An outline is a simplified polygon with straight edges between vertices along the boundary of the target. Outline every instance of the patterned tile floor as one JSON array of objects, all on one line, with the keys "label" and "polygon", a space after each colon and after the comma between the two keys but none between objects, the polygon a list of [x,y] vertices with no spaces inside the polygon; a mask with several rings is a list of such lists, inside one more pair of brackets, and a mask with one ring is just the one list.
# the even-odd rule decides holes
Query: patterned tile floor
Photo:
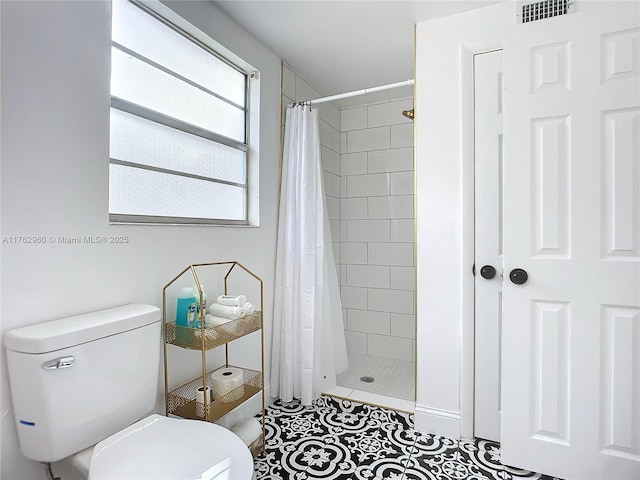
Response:
[{"label": "patterned tile floor", "polygon": [[437,436],[421,434],[413,429],[413,415],[323,396],[310,407],[303,407],[297,400],[290,403],[276,402],[268,408],[266,415],[266,450],[254,463],[257,480],[424,480],[508,480],[529,479],[558,480],[544,475],[501,465],[499,444],[487,441],[456,441]]}]

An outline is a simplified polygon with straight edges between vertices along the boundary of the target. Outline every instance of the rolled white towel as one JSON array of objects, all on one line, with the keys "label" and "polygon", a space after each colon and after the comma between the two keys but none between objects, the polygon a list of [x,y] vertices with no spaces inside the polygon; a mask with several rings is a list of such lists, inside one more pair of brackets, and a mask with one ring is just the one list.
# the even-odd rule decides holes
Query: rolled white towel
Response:
[{"label": "rolled white towel", "polygon": [[246,313],[245,309],[241,306],[237,306],[221,305],[217,303],[213,303],[209,308],[208,313],[215,316],[224,317],[233,320],[238,319],[244,317]]},{"label": "rolled white towel", "polygon": [[255,310],[253,306],[250,302],[245,302],[242,306],[245,310],[246,315],[251,315],[255,313]]},{"label": "rolled white towel", "polygon": [[217,299],[217,303],[221,305],[234,306],[240,306],[247,301],[245,295],[220,295]]},{"label": "rolled white towel", "polygon": [[208,327],[214,327],[231,321],[231,319],[223,317],[207,314],[205,317],[205,325]]},{"label": "rolled white towel", "polygon": [[260,423],[257,418],[252,417],[240,421],[235,424],[230,430],[235,434],[249,447],[262,433],[262,428]]}]

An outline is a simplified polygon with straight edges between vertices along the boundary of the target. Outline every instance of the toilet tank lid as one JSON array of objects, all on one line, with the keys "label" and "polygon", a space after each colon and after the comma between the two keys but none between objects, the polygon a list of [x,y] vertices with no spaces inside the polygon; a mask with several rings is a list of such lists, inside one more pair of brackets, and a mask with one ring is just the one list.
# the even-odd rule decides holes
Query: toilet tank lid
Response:
[{"label": "toilet tank lid", "polygon": [[5,332],[4,341],[6,348],[13,351],[32,354],[40,354],[54,351],[88,342],[160,321],[160,309],[154,306],[143,304],[129,304],[121,306],[18,328]]}]

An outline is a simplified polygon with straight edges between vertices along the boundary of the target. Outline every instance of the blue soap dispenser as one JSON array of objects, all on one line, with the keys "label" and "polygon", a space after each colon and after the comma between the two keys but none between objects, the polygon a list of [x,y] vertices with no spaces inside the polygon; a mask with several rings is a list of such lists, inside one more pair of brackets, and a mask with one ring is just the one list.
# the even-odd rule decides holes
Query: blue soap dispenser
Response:
[{"label": "blue soap dispenser", "polygon": [[183,287],[180,295],[177,300],[177,304],[176,325],[186,327],[191,326],[195,320],[196,308],[198,301],[195,296],[192,287]]}]

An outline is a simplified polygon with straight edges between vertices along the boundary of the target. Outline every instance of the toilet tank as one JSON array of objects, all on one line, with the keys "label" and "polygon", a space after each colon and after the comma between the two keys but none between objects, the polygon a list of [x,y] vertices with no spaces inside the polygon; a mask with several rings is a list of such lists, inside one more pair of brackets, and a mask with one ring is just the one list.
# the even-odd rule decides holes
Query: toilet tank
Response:
[{"label": "toilet tank", "polygon": [[152,411],[156,404],[158,389],[158,376],[162,348],[160,311],[157,307],[141,304],[131,304],[7,331],[4,336],[12,402],[21,451],[26,457],[39,462],[55,462],[87,448],[142,418]]}]

